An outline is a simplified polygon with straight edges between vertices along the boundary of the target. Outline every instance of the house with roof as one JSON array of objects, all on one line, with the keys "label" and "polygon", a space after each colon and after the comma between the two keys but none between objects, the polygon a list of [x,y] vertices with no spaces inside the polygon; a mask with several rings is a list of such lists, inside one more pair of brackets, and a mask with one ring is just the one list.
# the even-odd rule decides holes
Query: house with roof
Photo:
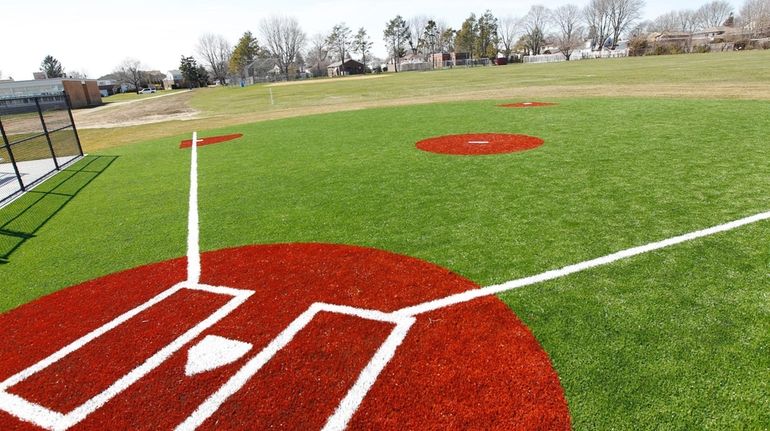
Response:
[{"label": "house with roof", "polygon": [[330,77],[351,75],[364,74],[365,70],[365,65],[362,63],[352,59],[349,59],[344,62],[340,61],[332,63],[327,66],[327,75]]}]

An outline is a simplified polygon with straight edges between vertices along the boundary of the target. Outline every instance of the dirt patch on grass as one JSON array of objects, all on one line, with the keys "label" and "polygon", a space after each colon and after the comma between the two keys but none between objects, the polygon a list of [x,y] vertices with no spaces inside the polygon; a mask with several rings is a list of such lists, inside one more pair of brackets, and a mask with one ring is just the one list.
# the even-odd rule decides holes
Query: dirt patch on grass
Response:
[{"label": "dirt patch on grass", "polygon": [[189,106],[189,102],[193,95],[193,92],[182,92],[140,100],[136,100],[111,104],[93,109],[72,111],[79,129],[127,127],[178,120],[192,120],[200,113]]}]

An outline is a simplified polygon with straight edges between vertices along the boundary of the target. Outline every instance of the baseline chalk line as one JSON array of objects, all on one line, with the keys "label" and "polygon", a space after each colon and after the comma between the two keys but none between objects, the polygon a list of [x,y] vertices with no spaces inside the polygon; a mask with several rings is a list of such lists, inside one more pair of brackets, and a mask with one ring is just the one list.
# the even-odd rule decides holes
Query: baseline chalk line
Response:
[{"label": "baseline chalk line", "polygon": [[494,295],[519,288],[559,278],[589,269],[609,264],[621,260],[697,239],[732,230],[762,221],[770,219],[770,211],[768,211],[713,227],[689,233],[641,246],[634,247],[601,257],[571,265],[559,269],[547,271],[540,274],[514,280],[500,284],[472,290],[452,295],[439,299],[404,308],[393,313],[408,316],[413,316],[466,302],[483,297]]},{"label": "baseline chalk line", "polygon": [[187,281],[192,284],[199,285],[201,270],[199,236],[198,187],[198,172],[197,149],[198,143],[197,132],[193,132],[192,139],[191,154],[190,185],[188,219],[187,260]]}]

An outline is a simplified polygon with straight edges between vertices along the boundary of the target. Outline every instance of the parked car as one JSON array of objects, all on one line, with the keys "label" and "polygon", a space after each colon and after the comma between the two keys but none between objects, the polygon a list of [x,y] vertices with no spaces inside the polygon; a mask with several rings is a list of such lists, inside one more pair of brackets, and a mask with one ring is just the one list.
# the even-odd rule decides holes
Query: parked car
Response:
[{"label": "parked car", "polygon": [[141,90],[140,89],[139,94],[147,94],[154,93],[157,91],[153,88],[145,88]]}]

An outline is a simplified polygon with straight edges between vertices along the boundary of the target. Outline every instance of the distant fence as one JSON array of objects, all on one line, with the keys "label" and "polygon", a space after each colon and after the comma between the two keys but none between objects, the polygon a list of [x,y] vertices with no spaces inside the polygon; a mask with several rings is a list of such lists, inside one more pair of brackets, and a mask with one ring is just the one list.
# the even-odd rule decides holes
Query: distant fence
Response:
[{"label": "distant fence", "polygon": [[[570,61],[574,61],[590,59],[613,58],[628,57],[628,49],[619,49],[615,50],[594,51],[588,50],[574,51],[570,57]],[[523,56],[523,63],[553,63],[566,61],[566,58],[563,54],[560,53],[556,54],[548,54],[529,56]]]},{"label": "distant fence", "polygon": [[443,65],[445,68],[462,67],[491,66],[493,62],[487,58],[481,58],[479,59],[450,60],[448,60],[443,62]]},{"label": "distant fence", "polygon": [[83,156],[82,149],[72,115],[70,102],[65,94],[43,96],[0,99],[0,133],[2,137],[0,144],[0,208],[25,191],[36,185],[57,171],[72,163]]}]

